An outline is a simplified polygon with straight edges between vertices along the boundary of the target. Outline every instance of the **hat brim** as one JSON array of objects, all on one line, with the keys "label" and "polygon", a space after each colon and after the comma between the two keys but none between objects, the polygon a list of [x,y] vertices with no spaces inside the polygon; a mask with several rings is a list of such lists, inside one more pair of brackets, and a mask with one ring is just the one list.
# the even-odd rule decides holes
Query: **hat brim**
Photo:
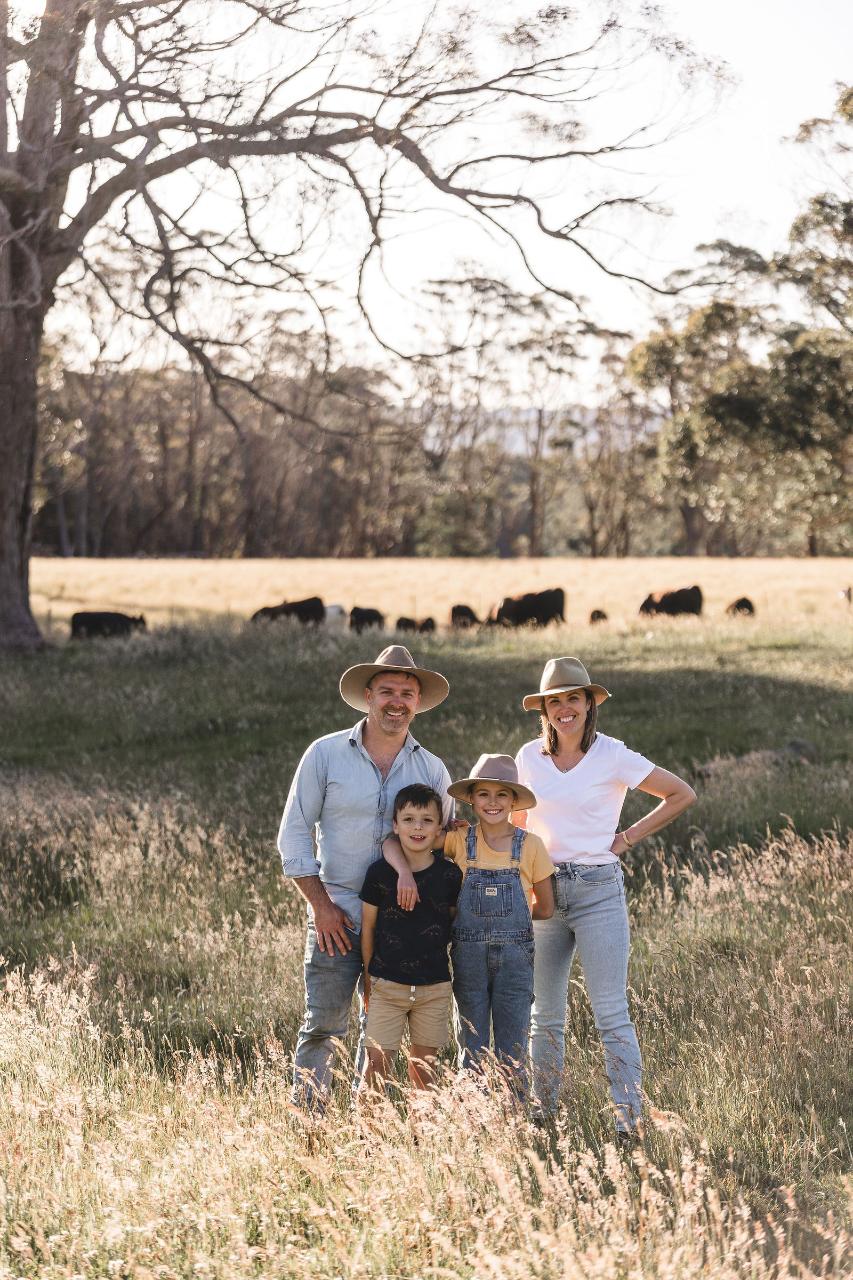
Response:
[{"label": "hat brim", "polygon": [[535,795],[530,789],[518,783],[508,782],[504,779],[481,777],[474,777],[461,780],[453,783],[448,789],[448,794],[455,799],[471,804],[469,793],[471,787],[478,783],[488,782],[505,787],[513,791],[516,796],[516,802],[512,807],[512,812],[530,809],[536,806],[537,802]]},{"label": "hat brim", "polygon": [[341,696],[346,703],[357,710],[367,712],[368,706],[365,694],[367,684],[373,677],[381,672],[386,672],[416,677],[420,684],[420,701],[416,712],[421,713],[433,709],[446,699],[449,693],[449,683],[441,674],[430,670],[413,667],[371,663],[373,664],[359,664],[346,670],[342,676],[339,685]]},{"label": "hat brim", "polygon": [[522,701],[523,710],[535,710],[539,712],[544,711],[544,698],[548,695],[571,692],[581,689],[588,690],[593,696],[597,706],[612,695],[604,687],[596,684],[582,685],[558,686],[545,691],[526,695]]}]

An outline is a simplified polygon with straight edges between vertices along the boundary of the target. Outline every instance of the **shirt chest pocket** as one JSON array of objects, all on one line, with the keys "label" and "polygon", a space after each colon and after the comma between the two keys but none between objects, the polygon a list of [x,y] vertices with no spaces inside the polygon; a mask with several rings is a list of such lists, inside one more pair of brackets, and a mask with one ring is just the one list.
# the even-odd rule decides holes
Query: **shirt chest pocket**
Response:
[{"label": "shirt chest pocket", "polygon": [[471,907],[474,915],[490,918],[506,916],[510,914],[512,906],[512,884],[506,881],[491,882],[487,881],[479,881],[472,885]]}]

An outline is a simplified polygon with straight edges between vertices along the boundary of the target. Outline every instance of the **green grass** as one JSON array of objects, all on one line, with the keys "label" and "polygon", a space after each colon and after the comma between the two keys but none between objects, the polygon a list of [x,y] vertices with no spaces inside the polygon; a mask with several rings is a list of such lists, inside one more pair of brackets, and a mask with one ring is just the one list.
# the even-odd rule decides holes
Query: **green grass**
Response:
[{"label": "green grass", "polygon": [[[452,1091],[418,1146],[395,1110],[370,1121],[350,1116],[344,1089],[326,1128],[303,1130],[287,1109],[288,1060],[302,1013],[303,908],[279,873],[273,839],[294,765],[311,738],[355,721],[336,691],[344,667],[373,657],[383,641],[218,625],[5,660],[0,683],[0,929],[8,989],[0,1016],[0,1061],[11,1086],[0,1099],[0,1167],[8,1195],[0,1233],[1,1274],[210,1274],[542,1276],[585,1274],[793,1277],[842,1272],[853,1101],[849,1068],[851,957],[851,707],[848,629],[663,625],[603,636],[582,658],[612,693],[600,726],[676,771],[717,759],[688,818],[638,850],[629,884],[634,937],[630,982],[652,1105],[648,1164],[618,1169],[607,1147],[610,1120],[598,1042],[578,972],[569,1011],[569,1062],[560,1129],[546,1141],[482,1097],[461,1127]],[[515,750],[537,724],[519,708],[548,655],[575,649],[570,633],[444,637],[412,645],[418,659],[447,673],[453,696],[417,724],[418,736],[459,774],[484,750]],[[797,736],[815,744],[816,763],[777,765],[761,754]],[[635,813],[649,800],[628,797]]]},{"label": "green grass", "polygon": [[[122,642],[67,645],[35,658],[6,660],[0,696],[0,766],[113,787],[188,796],[216,820],[249,832],[263,861],[299,754],[316,735],[350,725],[356,717],[337,694],[337,678],[347,665],[374,657],[383,640],[303,632],[288,626],[269,632],[223,623],[208,628],[164,631]],[[665,767],[687,773],[712,759],[778,749],[795,737],[814,743],[815,764],[781,767],[751,758],[744,767],[749,785],[739,784],[742,766],[723,767],[700,789],[700,802],[666,840],[686,850],[694,837],[710,847],[781,828],[789,817],[802,834],[853,822],[853,696],[849,681],[850,626],[779,628],[659,622],[621,634],[605,634],[583,657],[591,671],[614,695],[601,712],[601,727]],[[416,733],[459,776],[483,750],[512,752],[537,731],[537,717],[521,712],[521,695],[536,688],[546,657],[575,649],[570,631],[442,637],[413,645],[419,660],[446,673],[453,691],[446,703],[417,722]],[[629,797],[629,819],[646,803]]]}]

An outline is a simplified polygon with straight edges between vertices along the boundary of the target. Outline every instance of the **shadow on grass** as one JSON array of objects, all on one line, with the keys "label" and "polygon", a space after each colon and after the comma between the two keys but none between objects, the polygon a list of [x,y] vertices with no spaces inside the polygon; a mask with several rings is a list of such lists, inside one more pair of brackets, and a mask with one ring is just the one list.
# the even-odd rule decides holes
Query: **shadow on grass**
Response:
[{"label": "shadow on grass", "polygon": [[[336,683],[343,668],[373,655],[383,639],[306,634],[299,628],[283,627],[273,636],[250,630],[177,629],[123,642],[57,650],[35,661],[9,663],[12,679],[0,693],[0,714],[4,721],[0,766],[62,774],[84,788],[94,775],[111,787],[183,792],[218,821],[241,827],[268,850],[291,777],[302,751],[316,736],[351,726],[356,716],[340,700]],[[683,664],[676,634],[663,647],[646,652],[637,637],[624,637],[624,661],[589,662],[594,676],[614,694],[600,711],[600,730],[622,739],[660,765],[694,778],[696,766],[721,756],[743,757],[803,738],[815,746],[815,764],[761,768],[758,760],[723,788],[700,784],[700,801],[689,817],[667,831],[666,844],[688,850],[696,827],[703,846],[754,838],[793,819],[802,835],[853,822],[853,793],[844,771],[853,759],[853,693],[815,680],[806,647],[781,641],[725,653],[696,648],[696,637],[686,637]],[[521,697],[537,688],[544,657],[567,638],[534,634],[455,641],[443,638],[416,647],[416,657],[446,673],[453,691],[446,703],[416,721],[416,736],[459,777],[483,751],[514,751],[539,731],[538,717],[521,710]],[[646,810],[648,801],[629,795],[627,821]]]}]

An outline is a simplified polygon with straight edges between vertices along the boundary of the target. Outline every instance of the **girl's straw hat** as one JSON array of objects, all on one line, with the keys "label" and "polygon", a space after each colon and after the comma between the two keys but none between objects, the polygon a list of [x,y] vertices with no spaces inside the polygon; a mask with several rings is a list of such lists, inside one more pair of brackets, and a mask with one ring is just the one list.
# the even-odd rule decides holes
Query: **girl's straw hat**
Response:
[{"label": "girl's straw hat", "polygon": [[540,692],[526,695],[523,699],[523,709],[541,712],[544,710],[544,695],[576,691],[578,689],[586,689],[592,694],[598,706],[611,695],[603,686],[592,683],[586,669],[580,660],[574,657],[561,657],[551,659],[546,663],[540,682]]},{"label": "girl's straw hat", "polygon": [[383,650],[373,664],[358,664],[346,670],[340,679],[340,693],[345,702],[357,710],[364,711],[368,709],[364,691],[368,683],[376,674],[385,671],[415,676],[420,684],[420,701],[417,709],[419,713],[433,709],[449,695],[449,684],[444,676],[434,671],[417,667],[411,654],[404,646],[392,645]]},{"label": "girl's straw hat", "polygon": [[456,799],[470,802],[469,789],[478,782],[489,782],[506,785],[516,793],[516,801],[512,807],[512,811],[534,808],[537,802],[533,792],[518,782],[518,773],[516,764],[511,756],[500,754],[483,754],[474,766],[470,777],[454,782],[448,789],[448,793]]}]

